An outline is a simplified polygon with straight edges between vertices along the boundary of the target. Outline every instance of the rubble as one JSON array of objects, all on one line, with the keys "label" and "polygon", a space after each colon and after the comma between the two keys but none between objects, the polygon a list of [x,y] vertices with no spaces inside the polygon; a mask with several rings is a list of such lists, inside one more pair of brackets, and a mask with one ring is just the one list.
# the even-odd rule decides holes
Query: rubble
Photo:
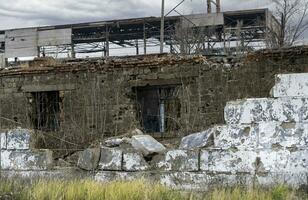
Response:
[{"label": "rubble", "polygon": [[149,169],[150,168],[149,166],[143,157],[141,153],[135,152],[124,152],[123,155],[123,170],[126,171],[144,171]]},{"label": "rubble", "polygon": [[197,151],[177,150],[169,150],[161,161],[156,164],[157,169],[163,170],[166,171],[198,171],[199,169],[199,152]]},{"label": "rubble", "polygon": [[98,148],[90,148],[92,149],[87,149],[83,151],[80,153],[78,161],[77,166],[82,169],[87,170],[89,171],[94,170],[98,167],[98,163],[100,158],[100,149]]},{"label": "rubble", "polygon": [[102,147],[101,149],[101,153],[99,163],[99,169],[103,170],[120,171],[122,168],[122,160],[123,154],[121,149],[115,148]]},{"label": "rubble", "polygon": [[30,134],[31,136],[30,130],[24,129],[12,129],[14,130],[9,130],[6,135],[6,148],[11,150],[14,149],[25,150],[30,149]]},{"label": "rubble", "polygon": [[1,169],[4,170],[45,170],[50,169],[53,165],[52,151],[48,150],[22,150],[24,151],[16,150],[1,150]]},{"label": "rubble", "polygon": [[145,157],[156,153],[161,153],[165,151],[166,149],[162,144],[155,140],[152,136],[148,135],[134,135],[133,137],[132,135],[131,142],[132,146],[138,151],[140,151]]},{"label": "rubble", "polygon": [[179,148],[182,149],[188,149],[186,150],[200,148],[205,147],[212,144],[213,142],[211,137],[212,137],[216,130],[216,127],[214,127],[202,132],[197,133],[188,135],[188,136],[182,138]]}]

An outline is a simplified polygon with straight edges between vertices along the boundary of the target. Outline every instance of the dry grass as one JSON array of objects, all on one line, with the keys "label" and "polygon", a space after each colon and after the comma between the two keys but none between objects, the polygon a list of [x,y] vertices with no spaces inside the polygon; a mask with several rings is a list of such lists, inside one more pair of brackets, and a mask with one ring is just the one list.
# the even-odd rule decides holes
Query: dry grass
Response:
[{"label": "dry grass", "polygon": [[50,200],[287,200],[308,199],[306,195],[288,188],[282,185],[277,186],[271,189],[260,189],[262,188],[248,189],[239,187],[231,188],[216,188],[206,193],[201,194],[199,193],[185,193],[165,187],[157,183],[149,183],[143,180],[140,180],[128,182],[122,182],[100,183],[91,180],[61,181],[37,181],[31,184],[26,184],[25,182],[18,180],[13,181],[11,180],[0,181],[0,199],[13,199]]}]

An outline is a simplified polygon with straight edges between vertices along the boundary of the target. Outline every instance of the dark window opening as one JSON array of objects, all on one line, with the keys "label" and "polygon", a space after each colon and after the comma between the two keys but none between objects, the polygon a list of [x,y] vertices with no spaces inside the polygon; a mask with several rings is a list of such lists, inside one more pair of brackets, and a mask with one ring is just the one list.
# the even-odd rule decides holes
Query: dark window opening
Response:
[{"label": "dark window opening", "polygon": [[59,130],[60,124],[60,101],[59,92],[57,91],[49,91],[47,92],[36,92],[32,93],[32,103],[33,113],[31,117],[32,122],[35,129],[45,131],[55,131]]},{"label": "dark window opening", "polygon": [[138,117],[140,120],[141,125],[142,125],[146,132],[154,133],[157,132],[169,132],[174,131],[179,129],[179,121],[181,109],[180,101],[178,97],[178,93],[179,91],[177,86],[146,86],[144,87],[139,87],[135,88],[137,100]]}]

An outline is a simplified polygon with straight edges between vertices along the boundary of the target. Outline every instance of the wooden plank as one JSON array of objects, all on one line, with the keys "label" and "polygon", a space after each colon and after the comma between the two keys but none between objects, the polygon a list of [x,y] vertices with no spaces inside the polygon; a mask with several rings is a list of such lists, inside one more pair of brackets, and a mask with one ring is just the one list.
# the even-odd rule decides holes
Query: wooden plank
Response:
[{"label": "wooden plank", "polygon": [[38,34],[38,46],[52,46],[63,45],[67,45],[71,44],[72,38],[72,29],[70,28],[66,29],[59,29],[53,30],[39,31]]}]

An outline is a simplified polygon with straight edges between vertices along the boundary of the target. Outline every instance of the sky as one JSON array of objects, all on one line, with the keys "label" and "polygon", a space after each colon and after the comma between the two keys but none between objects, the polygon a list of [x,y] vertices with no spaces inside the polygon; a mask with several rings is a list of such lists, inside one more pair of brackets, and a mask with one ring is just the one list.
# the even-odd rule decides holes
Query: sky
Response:
[{"label": "sky", "polygon": [[[155,16],[160,16],[160,12],[161,0],[14,0],[14,4],[7,0],[0,0],[0,30],[15,28],[28,27],[35,26],[54,25],[95,21],[100,21],[114,19]],[[259,8],[271,7],[271,0],[221,0],[222,7],[222,11]],[[177,10],[183,14],[200,13],[206,11],[206,0],[186,0]],[[182,0],[165,0],[165,12],[167,13]],[[176,15],[176,13],[172,13],[171,15]]]}]

